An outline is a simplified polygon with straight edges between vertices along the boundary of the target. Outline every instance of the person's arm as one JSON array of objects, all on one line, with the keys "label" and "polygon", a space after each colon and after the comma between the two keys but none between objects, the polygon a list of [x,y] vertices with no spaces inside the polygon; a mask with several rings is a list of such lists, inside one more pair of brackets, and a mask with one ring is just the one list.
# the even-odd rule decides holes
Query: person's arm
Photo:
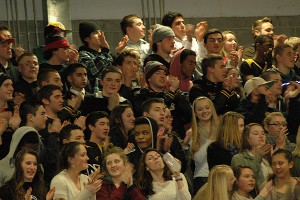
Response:
[{"label": "person's arm", "polygon": [[188,189],[188,186],[185,176],[181,173],[177,175],[174,175],[175,180],[177,185],[177,195],[175,196],[179,197],[176,199],[183,200],[189,200],[191,199],[191,195]]}]

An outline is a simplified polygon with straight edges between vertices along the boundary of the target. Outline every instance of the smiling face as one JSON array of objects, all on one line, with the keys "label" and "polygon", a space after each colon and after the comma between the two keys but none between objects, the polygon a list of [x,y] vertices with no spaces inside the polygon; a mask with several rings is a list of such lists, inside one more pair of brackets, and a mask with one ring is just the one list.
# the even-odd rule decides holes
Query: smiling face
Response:
[{"label": "smiling face", "polygon": [[122,76],[121,74],[112,72],[110,72],[105,75],[105,76],[100,82],[103,86],[103,95],[108,97],[112,94],[114,94],[118,92],[121,86]]},{"label": "smiling face", "polygon": [[290,171],[293,166],[293,161],[289,162],[283,153],[278,153],[280,154],[273,155],[272,158],[272,168],[275,175],[279,178],[283,178],[287,176],[290,176]]},{"label": "smiling face", "polygon": [[37,160],[36,156],[28,153],[25,153],[21,162],[21,166],[23,171],[24,177],[24,181],[27,182],[32,182],[33,179],[37,171]]},{"label": "smiling face", "polygon": [[77,146],[77,150],[78,149],[74,157],[70,157],[68,158],[70,165],[71,163],[70,168],[71,168],[75,169],[79,171],[86,170],[88,167],[88,162],[89,158],[88,158],[86,149],[84,145],[81,144]]},{"label": "smiling face", "polygon": [[8,80],[5,80],[2,84],[0,88],[0,101],[5,102],[6,102],[13,99],[13,93],[14,89],[13,87],[13,83],[11,79],[6,79]]},{"label": "smiling face", "polygon": [[212,116],[212,109],[210,104],[208,100],[206,99],[200,99],[202,100],[198,100],[195,105],[195,109],[194,111],[196,116],[200,122],[205,122],[211,120]]},{"label": "smiling face", "polygon": [[236,181],[237,187],[238,187],[238,191],[242,191],[244,193],[248,193],[254,190],[255,184],[255,178],[254,174],[252,170],[248,168],[242,168],[240,172],[240,175]]},{"label": "smiling face", "polygon": [[164,169],[165,165],[163,161],[162,157],[158,152],[154,151],[149,151],[145,157],[145,165],[149,170],[151,172],[160,171]]},{"label": "smiling face", "polygon": [[236,88],[240,87],[241,83],[240,85],[240,74],[238,70],[236,69],[230,69],[227,74],[227,76],[231,76],[233,81],[233,85],[235,89]]},{"label": "smiling face", "polygon": [[124,161],[119,154],[114,153],[109,155],[106,158],[106,167],[108,172],[112,178],[116,178],[121,177],[124,172],[125,167],[125,163]]},{"label": "smiling face", "polygon": [[135,119],[134,114],[131,108],[126,108],[122,114],[122,120],[124,124],[125,130],[128,131],[133,129],[134,127],[134,123]]}]

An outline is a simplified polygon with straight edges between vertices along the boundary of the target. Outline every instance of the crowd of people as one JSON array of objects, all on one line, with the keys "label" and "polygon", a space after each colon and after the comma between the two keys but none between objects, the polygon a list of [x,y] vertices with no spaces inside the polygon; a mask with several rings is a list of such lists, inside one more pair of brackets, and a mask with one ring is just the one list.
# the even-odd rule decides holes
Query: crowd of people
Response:
[{"label": "crowd of people", "polygon": [[300,123],[300,37],[289,37],[275,34],[271,18],[265,17],[256,21],[252,25],[253,46],[245,48],[239,45],[235,34],[232,30],[221,31],[204,21],[195,25],[185,24],[183,15],[175,11],[169,11],[163,17],[161,23],[153,26],[146,41],[144,24],[141,18],[134,14],[127,15],[119,22],[123,35],[113,54],[104,33],[96,23],[82,21],[79,25],[79,34],[83,45],[77,48],[67,42],[66,35],[72,33],[59,22],[52,22],[44,28],[45,45],[36,47],[30,52],[26,52],[20,47],[13,46],[15,40],[7,26],[0,26],[0,200],[36,199],[59,200],[94,200],[145,200],[191,200],[300,200],[300,134],[297,134]]}]

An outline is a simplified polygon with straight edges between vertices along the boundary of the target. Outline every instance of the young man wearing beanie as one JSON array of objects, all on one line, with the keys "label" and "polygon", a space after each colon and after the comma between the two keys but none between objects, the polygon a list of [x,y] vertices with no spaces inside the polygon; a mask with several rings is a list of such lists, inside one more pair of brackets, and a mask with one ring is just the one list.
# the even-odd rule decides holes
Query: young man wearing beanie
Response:
[{"label": "young man wearing beanie", "polygon": [[[64,25],[60,22],[50,22],[44,29],[44,39],[46,42],[49,37],[58,36],[66,37],[68,33],[69,33],[73,32],[71,30],[67,30]],[[33,53],[37,56],[39,63],[39,64],[46,63],[47,63],[47,61],[44,57],[44,51],[45,46],[43,45],[39,45],[41,46],[38,46],[33,49]]]},{"label": "young man wearing beanie", "polygon": [[266,116],[266,114],[268,106],[268,99],[272,94],[269,88],[272,87],[275,82],[276,81],[271,81],[267,82],[263,79],[260,77],[254,77],[250,79],[245,83],[244,88],[246,99],[242,100],[239,106],[235,111],[242,114],[246,118],[244,119],[245,125],[246,125],[250,123],[255,123],[262,124],[264,119]]},{"label": "young man wearing beanie", "polygon": [[144,64],[144,68],[145,67],[148,61],[157,61],[161,63],[169,70],[171,59],[170,55],[175,46],[175,42],[174,39],[175,35],[173,31],[170,27],[163,26],[161,25],[157,25],[157,28],[153,31],[152,38],[152,49],[154,53],[145,58]]},{"label": "young man wearing beanie", "polygon": [[177,132],[181,136],[179,137],[184,137],[185,133],[184,129],[184,125],[191,121],[191,107],[187,98],[182,93],[179,89],[179,80],[175,77],[171,76],[167,77],[167,69],[162,63],[155,61],[150,61],[146,64],[145,71],[145,78],[149,88],[142,88],[138,94],[134,98],[133,103],[135,115],[138,117],[142,115],[142,105],[144,101],[150,98],[164,98],[165,102],[168,107],[172,107],[172,113],[174,117],[173,123],[173,130]]},{"label": "young man wearing beanie", "polygon": [[49,69],[53,69],[57,70],[62,78],[62,82],[65,86],[66,80],[64,75],[64,71],[67,65],[68,64],[77,63],[78,61],[78,53],[73,53],[78,50],[71,50],[68,40],[64,37],[60,36],[52,36],[54,37],[49,37],[46,42],[45,48],[44,57],[47,61],[47,63],[44,63],[40,65],[40,70]]},{"label": "young man wearing beanie", "polygon": [[[108,42],[106,40],[104,33],[100,29],[100,28],[97,24],[89,22],[83,22],[79,24],[79,32],[80,38],[83,44],[79,49],[79,59],[78,61],[86,66],[89,80],[89,87],[94,88],[98,91],[100,88],[96,88],[98,84],[98,79],[100,79],[100,75],[104,68],[112,66],[113,59]],[[94,92],[90,91],[92,93]]]}]

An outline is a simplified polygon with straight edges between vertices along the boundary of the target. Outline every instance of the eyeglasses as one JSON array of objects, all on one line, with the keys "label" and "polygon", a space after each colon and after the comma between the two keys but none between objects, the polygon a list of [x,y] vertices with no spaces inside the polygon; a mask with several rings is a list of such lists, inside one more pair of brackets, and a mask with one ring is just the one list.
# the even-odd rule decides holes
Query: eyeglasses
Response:
[{"label": "eyeglasses", "polygon": [[267,125],[273,125],[277,127],[281,126],[286,127],[287,127],[287,123],[285,122],[283,123],[276,123],[270,124],[270,123]]}]

